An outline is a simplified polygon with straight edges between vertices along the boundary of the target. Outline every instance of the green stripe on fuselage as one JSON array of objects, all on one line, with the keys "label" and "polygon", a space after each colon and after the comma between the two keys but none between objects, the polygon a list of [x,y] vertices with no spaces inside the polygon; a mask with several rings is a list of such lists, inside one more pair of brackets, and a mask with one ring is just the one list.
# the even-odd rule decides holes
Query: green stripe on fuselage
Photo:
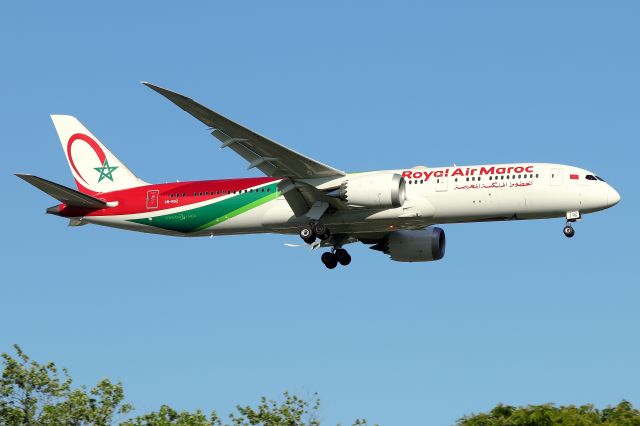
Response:
[{"label": "green stripe on fuselage", "polygon": [[[277,183],[275,183],[259,188],[260,192],[255,191],[237,194],[229,198],[199,207],[179,212],[155,216],[151,218],[133,219],[128,221],[164,229],[169,230],[187,233],[200,231],[223,222],[277,198],[278,196],[277,187]],[[263,187],[265,192],[261,192]],[[268,188],[270,192],[266,192]]]}]

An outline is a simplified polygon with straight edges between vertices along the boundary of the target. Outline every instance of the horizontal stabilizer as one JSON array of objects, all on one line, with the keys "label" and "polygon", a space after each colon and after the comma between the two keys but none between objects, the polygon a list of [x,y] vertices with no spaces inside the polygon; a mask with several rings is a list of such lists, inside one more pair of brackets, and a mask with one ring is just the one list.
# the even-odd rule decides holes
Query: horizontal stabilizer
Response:
[{"label": "horizontal stabilizer", "polygon": [[56,199],[67,205],[80,208],[99,209],[105,208],[107,206],[106,202],[97,198],[87,195],[75,190],[33,175],[27,174],[15,174],[15,175]]}]

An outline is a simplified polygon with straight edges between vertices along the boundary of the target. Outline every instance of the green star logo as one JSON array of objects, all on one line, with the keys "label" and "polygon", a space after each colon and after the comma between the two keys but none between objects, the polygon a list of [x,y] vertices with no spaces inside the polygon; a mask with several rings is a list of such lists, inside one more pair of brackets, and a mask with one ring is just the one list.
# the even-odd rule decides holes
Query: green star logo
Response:
[{"label": "green star logo", "polygon": [[98,182],[99,183],[105,178],[106,178],[113,182],[113,178],[112,173],[120,166],[112,166],[114,167],[109,166],[108,160],[106,157],[102,166],[103,167],[97,167],[93,169],[97,171],[100,173],[100,174]]}]

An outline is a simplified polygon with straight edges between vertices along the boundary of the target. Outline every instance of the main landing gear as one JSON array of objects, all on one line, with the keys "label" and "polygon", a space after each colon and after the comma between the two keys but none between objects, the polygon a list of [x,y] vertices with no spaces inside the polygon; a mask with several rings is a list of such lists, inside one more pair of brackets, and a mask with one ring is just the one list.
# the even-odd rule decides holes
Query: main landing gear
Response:
[{"label": "main landing gear", "polygon": [[[323,253],[321,256],[321,260],[328,269],[332,269],[336,268],[338,264],[345,266],[349,265],[351,262],[351,255],[344,249],[340,247],[345,240],[339,236],[334,236],[331,242],[334,247],[328,252]],[[310,224],[300,229],[299,234],[305,243],[310,244],[315,243],[318,237],[321,241],[327,241],[331,236],[330,232],[326,225],[318,222],[311,222]]]},{"label": "main landing gear", "polygon": [[351,263],[351,257],[345,249],[339,248],[337,249],[333,249],[332,251],[323,253],[321,257],[321,260],[325,266],[329,269],[333,269],[339,264],[346,266]]},{"label": "main landing gear", "polygon": [[300,229],[299,234],[303,241],[308,244],[312,244],[319,238],[324,241],[330,237],[330,232],[328,228],[324,224],[320,223],[312,223]]}]

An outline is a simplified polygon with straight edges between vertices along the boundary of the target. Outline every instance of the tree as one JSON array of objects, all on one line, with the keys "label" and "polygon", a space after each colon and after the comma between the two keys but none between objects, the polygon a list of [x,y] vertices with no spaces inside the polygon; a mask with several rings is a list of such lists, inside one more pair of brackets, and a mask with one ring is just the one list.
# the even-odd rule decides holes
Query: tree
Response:
[{"label": "tree", "polygon": [[[4,352],[1,356],[4,366],[0,380],[0,426],[83,426],[87,425],[108,426],[114,424],[114,417],[125,415],[133,410],[133,405],[124,402],[125,397],[122,384],[103,379],[88,391],[85,387],[72,388],[72,380],[67,370],[62,368],[62,375],[54,363],[39,364],[28,357],[19,346],[15,345],[16,358]],[[320,401],[316,393],[311,401],[284,392],[282,401],[268,400],[263,397],[257,407],[237,405],[236,411],[229,416],[230,423],[224,423],[214,410],[207,416],[200,409],[194,412],[178,411],[166,405],[161,406],[158,411],[140,415],[133,419],[120,422],[121,426],[319,426],[318,413]],[[353,426],[367,426],[366,420],[355,420]]]},{"label": "tree", "polygon": [[[193,413],[185,412],[178,412],[167,406],[163,405],[158,412],[154,412],[137,417],[133,420],[121,424],[121,426],[261,426],[320,426],[320,421],[318,417],[320,402],[318,395],[314,393],[313,400],[306,400],[294,395],[284,392],[282,401],[269,400],[265,397],[261,398],[260,403],[255,407],[238,405],[235,412],[229,415],[230,423],[224,423],[214,410],[208,417],[199,410]],[[367,426],[367,421],[358,419],[353,422],[352,426]]]},{"label": "tree", "polygon": [[459,419],[457,423],[458,426],[551,426],[556,425],[579,426],[640,426],[640,411],[633,408],[632,404],[627,401],[623,401],[616,406],[599,410],[590,404],[579,406],[570,405],[566,406],[555,406],[554,404],[532,405],[520,407],[516,407],[500,404],[487,413],[472,414]]},{"label": "tree", "polygon": [[[40,364],[30,359],[19,346],[14,345],[16,357],[2,352],[1,359],[4,366],[0,380],[0,426],[112,426],[116,417],[121,417],[133,411],[133,405],[126,403],[122,384],[103,379],[88,391],[86,387],[72,388],[72,381],[67,370],[63,368],[61,374],[53,362]],[[308,400],[285,392],[280,402],[262,397],[257,406],[238,405],[225,423],[214,410],[207,415],[199,409],[193,412],[176,410],[163,404],[158,411],[139,415],[133,419],[122,421],[119,426],[320,426],[319,412],[320,400],[316,393]],[[457,426],[640,426],[640,410],[635,409],[630,402],[624,400],[615,406],[609,406],[600,410],[590,404],[579,406],[557,406],[551,403],[518,407],[500,404],[488,412],[464,416],[456,422]],[[367,426],[367,420],[361,419],[353,421],[352,426]]]},{"label": "tree", "polygon": [[112,424],[114,415],[124,415],[133,409],[132,405],[124,403],[124,392],[121,383],[114,384],[108,379],[101,380],[89,391],[84,387],[73,389],[71,379],[66,369],[62,369],[62,376],[54,363],[39,364],[28,357],[19,346],[15,345],[16,358],[6,353],[1,354],[4,367],[0,381],[0,424],[10,426],[63,425],[80,426],[84,425],[107,426]]},{"label": "tree", "polygon": [[199,410],[193,413],[190,413],[185,411],[179,412],[163,404],[159,411],[139,416],[132,420],[121,423],[121,426],[221,426],[221,422],[216,413],[214,412],[208,417]]}]

